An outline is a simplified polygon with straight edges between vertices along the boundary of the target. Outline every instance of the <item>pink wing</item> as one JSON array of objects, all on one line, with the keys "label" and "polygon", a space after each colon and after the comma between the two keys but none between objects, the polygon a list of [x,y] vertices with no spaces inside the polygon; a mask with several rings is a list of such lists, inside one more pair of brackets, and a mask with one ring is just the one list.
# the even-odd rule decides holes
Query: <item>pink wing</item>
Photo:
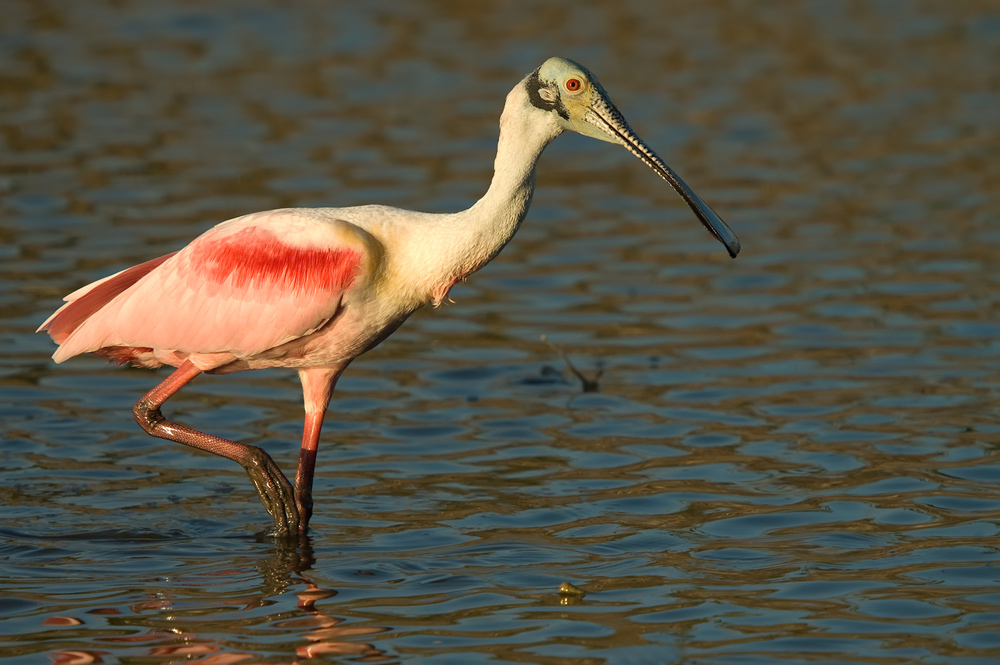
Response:
[{"label": "pink wing", "polygon": [[63,306],[47,319],[36,332],[46,331],[57,344],[62,344],[76,328],[111,300],[127,289],[144,276],[176,253],[172,253],[122,271],[84,287],[66,297],[67,304]]},{"label": "pink wing", "polygon": [[53,356],[57,363],[75,355],[111,347],[133,347],[194,353],[228,352],[238,357],[252,356],[317,330],[338,312],[344,295],[363,274],[372,237],[352,225],[296,210],[279,210],[240,217],[214,227],[177,253],[136,266],[69,295],[68,302],[42,326],[60,346]]}]

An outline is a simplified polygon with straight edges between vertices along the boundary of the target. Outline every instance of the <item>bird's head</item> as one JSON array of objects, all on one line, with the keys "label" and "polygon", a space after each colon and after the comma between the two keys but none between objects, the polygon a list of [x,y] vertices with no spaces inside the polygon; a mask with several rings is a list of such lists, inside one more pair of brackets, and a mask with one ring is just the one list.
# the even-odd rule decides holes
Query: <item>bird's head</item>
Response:
[{"label": "bird's head", "polygon": [[584,67],[568,59],[553,57],[546,61],[523,81],[528,99],[534,107],[552,114],[561,128],[604,141],[621,144],[670,184],[685,200],[703,224],[726,248],[731,257],[735,257],[740,250],[739,240],[725,222],[671,169],[659,158],[631,128],[594,75]]}]

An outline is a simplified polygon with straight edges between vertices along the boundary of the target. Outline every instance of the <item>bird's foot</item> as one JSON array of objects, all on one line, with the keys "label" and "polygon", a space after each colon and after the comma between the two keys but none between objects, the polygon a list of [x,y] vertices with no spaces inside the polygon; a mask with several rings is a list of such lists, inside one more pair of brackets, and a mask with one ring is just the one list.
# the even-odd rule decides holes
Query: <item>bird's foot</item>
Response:
[{"label": "bird's foot", "polygon": [[304,491],[296,485],[295,490],[295,500],[300,520],[299,532],[304,533],[307,531],[309,521],[313,511],[313,500],[309,491]]},{"label": "bird's foot", "polygon": [[303,522],[292,485],[267,453],[258,447],[248,446],[251,451],[243,466],[258,492],[262,503],[274,520],[275,535],[281,536],[297,534],[305,529],[309,516]]}]

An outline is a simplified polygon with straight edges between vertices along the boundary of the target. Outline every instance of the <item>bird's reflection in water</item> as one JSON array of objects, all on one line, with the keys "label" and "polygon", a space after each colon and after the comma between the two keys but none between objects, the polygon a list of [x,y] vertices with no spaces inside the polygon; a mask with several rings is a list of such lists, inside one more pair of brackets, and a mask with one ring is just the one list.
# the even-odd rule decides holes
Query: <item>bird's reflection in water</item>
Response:
[{"label": "bird's reflection in water", "polygon": [[[255,589],[256,593],[229,598],[212,597],[208,602],[192,602],[165,591],[153,592],[153,598],[128,605],[127,612],[115,607],[92,609],[87,614],[129,616],[154,614],[161,621],[141,634],[100,637],[91,640],[119,648],[123,643],[148,644],[147,650],[134,655],[161,658],[166,662],[197,663],[201,665],[225,665],[274,659],[275,653],[253,653],[245,650],[245,640],[238,645],[202,634],[197,631],[213,620],[210,608],[229,613],[232,605],[238,605],[241,613],[263,607],[275,607],[275,613],[261,616],[255,613],[237,619],[247,631],[266,630],[269,636],[287,634],[289,662],[324,656],[349,656],[358,662],[379,663],[394,662],[396,658],[371,644],[355,641],[364,636],[387,632],[389,627],[345,625],[345,619],[326,614],[317,604],[337,595],[337,591],[320,587],[306,575],[316,562],[308,535],[294,540],[274,540],[274,549],[269,557],[251,565],[260,576],[260,583]],[[54,665],[85,665],[105,662],[112,652],[91,648],[53,650],[49,655]],[[87,624],[86,619],[51,616],[43,624],[68,626]],[[293,587],[302,587],[294,594],[298,598],[295,609],[285,608],[277,598]],[[228,578],[249,573],[248,568],[237,567],[215,572]],[[136,626],[135,620],[113,621],[121,626]],[[202,580],[198,596],[208,590]]]}]

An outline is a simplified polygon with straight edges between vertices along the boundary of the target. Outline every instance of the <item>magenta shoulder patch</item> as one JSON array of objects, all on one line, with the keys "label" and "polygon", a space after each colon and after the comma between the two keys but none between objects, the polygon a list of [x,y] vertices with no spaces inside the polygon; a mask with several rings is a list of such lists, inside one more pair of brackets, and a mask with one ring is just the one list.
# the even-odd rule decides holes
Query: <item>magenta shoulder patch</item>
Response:
[{"label": "magenta shoulder patch", "polygon": [[271,286],[300,292],[341,290],[348,289],[358,274],[362,258],[361,252],[353,248],[337,247],[297,247],[286,243],[270,232],[259,228],[247,228],[222,239],[212,239],[193,249],[192,268],[214,282],[221,283],[231,279],[233,285],[239,287]]}]

